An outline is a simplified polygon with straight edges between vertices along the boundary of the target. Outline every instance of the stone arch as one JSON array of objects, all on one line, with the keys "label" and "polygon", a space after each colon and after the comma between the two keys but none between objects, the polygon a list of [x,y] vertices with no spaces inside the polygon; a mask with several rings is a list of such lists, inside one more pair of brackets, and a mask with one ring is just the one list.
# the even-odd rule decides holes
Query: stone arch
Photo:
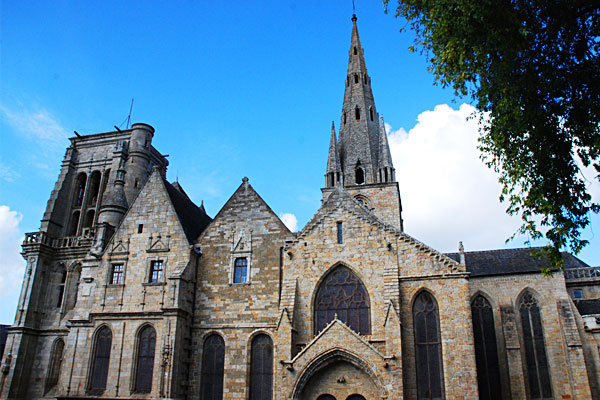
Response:
[{"label": "stone arch", "polygon": [[472,305],[474,300],[479,296],[481,296],[485,298],[490,304],[494,310],[498,309],[499,307],[497,303],[493,297],[485,291],[478,289],[470,298],[469,304],[470,306]]},{"label": "stone arch", "polygon": [[311,330],[315,336],[316,334],[316,321],[314,317],[317,296],[322,285],[325,280],[333,271],[339,267],[344,267],[351,271],[356,276],[360,283],[365,288],[367,305],[369,308],[369,330],[371,330],[372,326],[370,306],[372,304],[370,291],[364,282],[368,282],[361,273],[344,262],[338,261],[331,266],[320,276],[313,289],[310,305],[311,319]]},{"label": "stone arch", "polygon": [[416,288],[411,297],[410,303],[409,306],[412,311],[412,309],[415,301],[419,295],[423,292],[427,292],[433,297],[437,304],[438,308],[438,313],[439,311],[439,305],[438,298],[439,298],[436,292],[432,289],[425,286],[421,286],[417,288]]},{"label": "stone arch", "polygon": [[299,400],[303,391],[310,380],[315,374],[333,363],[341,361],[346,362],[354,366],[363,372],[367,376],[368,376],[379,392],[382,399],[386,399],[388,395],[387,391],[381,380],[374,371],[376,370],[366,361],[357,355],[345,349],[337,348],[333,348],[322,353],[309,363],[304,368],[300,373],[294,384],[290,398],[293,400]]},{"label": "stone arch", "polygon": [[538,303],[542,303],[542,297],[540,293],[534,289],[530,287],[524,287],[519,293],[516,297],[515,299],[515,303],[514,304],[518,306],[522,300],[525,295],[529,294],[533,296]]},{"label": "stone arch", "polygon": [[[93,387],[93,383],[95,371],[95,367],[97,356],[98,341],[100,333],[107,330],[110,335],[110,344],[106,369],[106,373],[107,377],[110,369],[110,359],[112,355],[113,337],[113,330],[111,326],[107,323],[102,323],[96,327],[92,335],[91,345],[91,350],[89,354],[86,390],[89,393],[102,393],[106,388],[98,390]],[[104,371],[101,372],[104,374]]]},{"label": "stone arch", "polygon": [[362,194],[358,194],[353,197],[362,205],[368,208],[370,205],[370,199],[366,196]]}]

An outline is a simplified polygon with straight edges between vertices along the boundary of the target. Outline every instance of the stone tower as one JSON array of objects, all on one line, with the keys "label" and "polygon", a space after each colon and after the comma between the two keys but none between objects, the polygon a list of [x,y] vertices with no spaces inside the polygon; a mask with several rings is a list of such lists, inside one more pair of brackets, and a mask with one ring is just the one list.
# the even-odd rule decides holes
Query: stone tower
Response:
[{"label": "stone tower", "polygon": [[371,79],[368,73],[356,23],[357,19],[354,14],[352,18],[353,23],[341,121],[338,141],[336,137],[335,126],[332,124],[332,129],[325,180],[325,186],[322,190],[325,201],[334,188],[342,186],[366,207],[385,222],[402,230],[401,201],[383,119],[377,112],[371,87]]}]

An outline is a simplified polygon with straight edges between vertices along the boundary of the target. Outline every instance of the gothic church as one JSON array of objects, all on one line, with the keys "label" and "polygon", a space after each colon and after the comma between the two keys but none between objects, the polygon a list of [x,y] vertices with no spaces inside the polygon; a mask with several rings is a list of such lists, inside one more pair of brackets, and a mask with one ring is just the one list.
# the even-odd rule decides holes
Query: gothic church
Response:
[{"label": "gothic church", "polygon": [[214,219],[192,202],[180,184],[166,181],[167,159],[151,145],[155,129],[139,122],[128,129],[71,138],[56,185],[47,204],[39,232],[27,233],[22,247],[26,270],[14,323],[9,329],[0,374],[0,399],[292,399],[296,400],[471,399],[599,399],[600,271],[565,253],[565,271],[546,279],[539,271],[545,264],[526,249],[441,253],[403,232],[401,198],[383,122],[377,111],[354,16],[339,132],[332,127],[321,207],[299,233],[291,233],[245,178]]}]

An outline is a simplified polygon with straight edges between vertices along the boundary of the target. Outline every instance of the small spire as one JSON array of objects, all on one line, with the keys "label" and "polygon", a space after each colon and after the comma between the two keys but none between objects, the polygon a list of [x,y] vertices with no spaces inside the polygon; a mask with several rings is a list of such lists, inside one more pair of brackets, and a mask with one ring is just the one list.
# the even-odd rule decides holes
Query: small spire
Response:
[{"label": "small spire", "polygon": [[326,173],[337,173],[341,172],[341,166],[337,147],[337,143],[335,127],[333,120],[332,122],[330,144],[328,158],[327,168]]},{"label": "small spire", "polygon": [[200,208],[200,210],[204,213],[206,213],[205,208],[203,202],[203,200],[201,200],[201,204],[199,208]]},{"label": "small spire", "polygon": [[390,150],[383,116],[381,116],[381,122],[379,140],[379,168],[393,168]]},{"label": "small spire", "polygon": [[462,241],[459,241],[459,263],[465,265],[465,255],[463,243]]}]

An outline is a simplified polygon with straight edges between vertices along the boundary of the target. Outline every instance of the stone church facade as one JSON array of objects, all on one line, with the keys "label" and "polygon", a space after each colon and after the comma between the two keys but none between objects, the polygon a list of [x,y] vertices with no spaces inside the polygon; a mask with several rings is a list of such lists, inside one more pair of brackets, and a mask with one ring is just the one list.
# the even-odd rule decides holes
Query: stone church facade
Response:
[{"label": "stone church facade", "polygon": [[600,268],[593,268],[565,253],[565,273],[543,278],[540,268],[546,265],[527,249],[442,254],[404,232],[400,196],[383,121],[377,112],[354,16],[341,122],[338,133],[332,126],[322,206],[299,233],[291,233],[245,178],[214,219],[192,202],[179,184],[166,181],[167,159],[152,146],[153,127],[136,123],[129,129],[72,138],[38,232],[27,234],[22,249],[27,265],[15,320],[8,333],[0,374],[0,399],[296,399],[300,400],[421,399],[600,398],[599,369]]}]

